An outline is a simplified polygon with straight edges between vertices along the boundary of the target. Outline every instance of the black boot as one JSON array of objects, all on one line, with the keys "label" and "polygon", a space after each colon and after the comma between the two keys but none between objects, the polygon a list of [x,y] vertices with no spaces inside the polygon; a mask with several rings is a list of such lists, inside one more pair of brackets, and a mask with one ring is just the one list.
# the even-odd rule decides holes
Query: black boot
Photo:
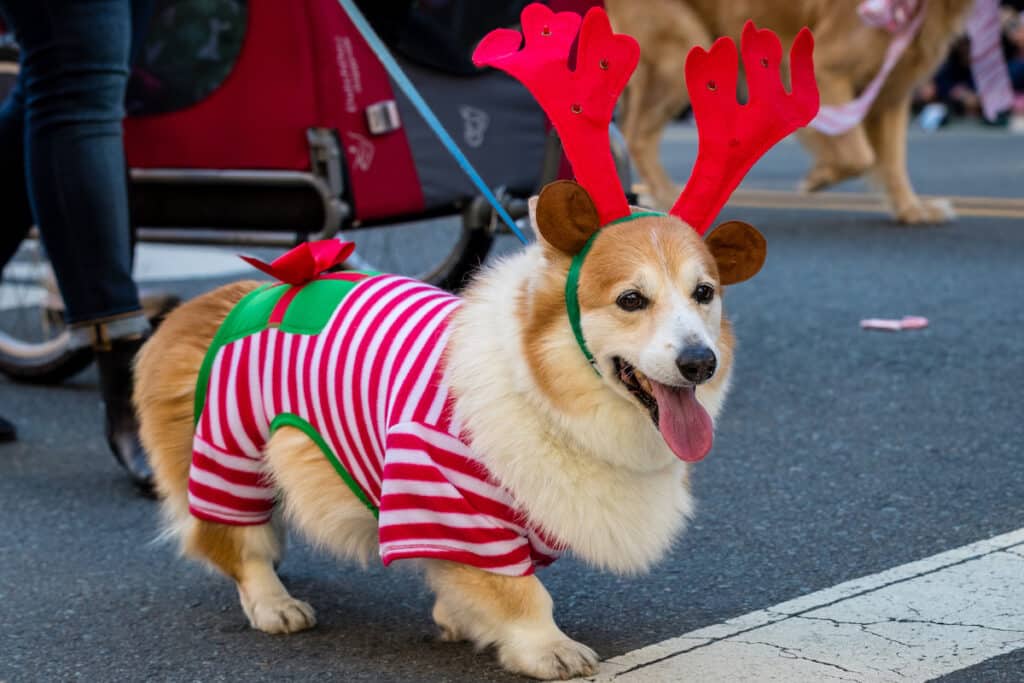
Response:
[{"label": "black boot", "polygon": [[10,422],[0,416],[0,442],[11,442],[17,439],[16,427]]},{"label": "black boot", "polygon": [[138,423],[132,403],[133,379],[133,361],[145,338],[115,340],[94,350],[99,371],[101,393],[105,404],[107,439],[114,456],[128,473],[133,482],[144,495],[153,496],[153,475],[138,436]]},{"label": "black boot", "polygon": [[143,288],[139,292],[139,297],[143,312],[154,329],[160,324],[169,313],[181,303],[181,298],[174,294],[161,290],[150,290]]}]

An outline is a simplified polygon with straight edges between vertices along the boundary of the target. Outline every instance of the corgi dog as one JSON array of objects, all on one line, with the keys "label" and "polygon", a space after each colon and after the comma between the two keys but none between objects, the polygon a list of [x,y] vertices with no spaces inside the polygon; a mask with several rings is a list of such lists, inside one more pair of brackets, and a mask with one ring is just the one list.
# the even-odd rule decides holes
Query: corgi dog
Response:
[{"label": "corgi dog", "polygon": [[[552,599],[535,572],[566,552],[592,566],[625,575],[646,571],[666,554],[694,511],[687,470],[711,450],[714,426],[730,384],[735,341],[723,308],[724,288],[755,276],[767,257],[764,237],[746,222],[728,221],[702,237],[742,173],[766,149],[814,115],[817,101],[808,33],[793,43],[793,92],[765,87],[760,110],[713,97],[697,105],[730,126],[701,148],[710,156],[678,212],[664,214],[630,207],[617,182],[607,136],[611,105],[593,126],[576,103],[562,110],[541,96],[581,181],[554,181],[530,201],[530,220],[538,240],[515,255],[485,267],[459,297],[399,275],[330,271],[352,252],[337,240],[304,244],[270,264],[251,261],[279,282],[235,282],[199,297],[173,311],[139,353],[134,397],[168,531],[188,554],[235,581],[242,609],[254,629],[289,634],[315,626],[314,608],[289,593],[276,574],[285,524],[340,559],[418,564],[437,598],[432,613],[443,638],[493,647],[506,670],[546,680],[594,674],[598,656],[555,625]],[[568,83],[555,95],[614,103],[639,55],[636,42],[612,32],[602,9],[591,9],[585,18],[530,4],[522,14],[525,50],[505,32],[480,43],[477,61]],[[779,39],[749,25],[742,51],[745,60],[779,60]],[[736,72],[736,45],[723,45],[696,59],[725,84],[724,71]],[[568,56],[579,28],[577,67],[570,78]],[[587,140],[595,129],[604,140],[603,151]],[[530,47],[550,38],[559,49]]]},{"label": "corgi dog", "polygon": [[[600,375],[581,354],[567,318],[564,295],[584,189],[565,181],[546,188],[534,205],[539,242],[480,273],[451,314],[441,365],[453,415],[478,463],[511,500],[524,526],[596,567],[629,574],[644,571],[665,554],[694,510],[686,478],[689,465],[710,450],[713,423],[726,397],[733,361],[733,336],[723,310],[722,288],[755,274],[764,258],[763,242],[746,224],[732,223],[715,231],[707,243],[674,216],[644,216],[604,230],[594,241],[579,275],[580,319]],[[242,299],[261,289],[257,281],[228,284],[172,311],[138,357],[136,400],[143,442],[149,454],[169,528],[180,538],[185,553],[211,564],[236,582],[242,606],[253,628],[272,633],[295,632],[315,625],[313,608],[288,593],[273,569],[281,559],[282,529],[272,518],[258,524],[232,525],[194,516],[189,499],[194,452],[194,403],[200,373],[216,334]],[[589,648],[568,638],[554,622],[551,598],[534,573],[498,574],[452,559],[419,558],[437,600],[433,615],[445,638],[495,646],[500,662],[509,670],[544,679],[593,674],[597,659]],[[315,544],[341,557],[365,563],[379,554],[378,520],[337,473],[314,439],[302,429],[286,424],[271,432],[253,463],[283,504],[283,519]],[[346,299],[380,281],[405,279],[377,275],[360,280]],[[434,305],[434,297],[425,296],[421,306]]]}]

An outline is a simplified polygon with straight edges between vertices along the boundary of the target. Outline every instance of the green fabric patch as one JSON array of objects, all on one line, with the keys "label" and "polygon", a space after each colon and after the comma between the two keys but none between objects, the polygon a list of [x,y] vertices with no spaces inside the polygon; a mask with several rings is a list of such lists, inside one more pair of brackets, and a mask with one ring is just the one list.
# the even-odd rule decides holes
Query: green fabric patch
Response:
[{"label": "green fabric patch", "polygon": [[[335,311],[341,301],[352,289],[363,281],[356,282],[337,279],[323,279],[311,282],[303,286],[291,301],[279,326],[282,331],[297,334],[319,334]],[[376,273],[364,273],[370,277]]]},{"label": "green fabric patch", "polygon": [[270,424],[271,433],[284,426],[294,427],[306,434],[320,449],[354,495],[368,508],[375,518],[379,518],[379,510],[372,503],[367,495],[361,488],[337,457],[320,434],[309,422],[292,413],[283,413],[276,416]]},{"label": "green fabric patch", "polygon": [[249,335],[260,331],[265,328],[271,312],[278,301],[289,288],[279,284],[266,284],[254,290],[240,300],[225,319],[215,336],[205,356],[198,376],[194,400],[194,424],[198,423],[204,407],[210,378],[210,373],[218,351],[225,345]]}]

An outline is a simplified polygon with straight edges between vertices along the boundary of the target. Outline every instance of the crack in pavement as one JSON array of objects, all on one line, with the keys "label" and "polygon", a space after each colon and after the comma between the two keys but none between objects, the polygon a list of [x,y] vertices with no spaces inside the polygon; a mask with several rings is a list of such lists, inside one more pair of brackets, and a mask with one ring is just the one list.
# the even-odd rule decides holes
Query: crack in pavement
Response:
[{"label": "crack in pavement", "polygon": [[826,617],[804,615],[794,615],[794,618],[808,620],[822,621],[831,623],[835,625],[846,625],[862,627],[866,627],[888,624],[915,624],[953,627],[974,628],[998,632],[1017,633],[1024,635],[1024,629],[1017,629],[1003,628],[981,624],[923,619],[901,618],[890,617],[885,619],[863,622],[837,619]]},{"label": "crack in pavement", "polygon": [[865,633],[891,643],[910,649],[921,647],[921,645],[917,645],[901,641],[884,635],[871,630],[869,625],[861,625],[860,627],[861,631]]},{"label": "crack in pavement", "polygon": [[[816,659],[803,655],[801,650],[797,648],[783,646],[775,643],[759,641],[732,640],[732,642],[749,645],[759,645],[773,648],[779,651],[780,655],[793,659],[796,659],[834,668],[845,673],[858,675],[862,673],[860,672],[848,669],[834,663]],[[843,677],[839,677],[840,680],[847,680],[859,683],[859,679],[851,679]]]}]

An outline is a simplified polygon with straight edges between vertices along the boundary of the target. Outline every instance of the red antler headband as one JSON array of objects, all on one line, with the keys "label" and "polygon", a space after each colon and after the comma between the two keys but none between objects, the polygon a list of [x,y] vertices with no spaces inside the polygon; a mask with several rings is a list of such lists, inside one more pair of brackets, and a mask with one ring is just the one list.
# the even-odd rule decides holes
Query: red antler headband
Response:
[{"label": "red antler headband", "polygon": [[[602,225],[630,215],[629,206],[622,192],[609,145],[608,130],[615,104],[639,60],[639,47],[631,36],[612,33],[605,11],[592,7],[581,22],[574,12],[555,13],[542,4],[530,4],[521,13],[522,34],[510,29],[494,29],[478,46],[472,59],[479,66],[488,65],[505,71],[525,84],[554,124],[578,181],[593,199]],[[747,171],[771,146],[812,119],[818,110],[818,93],[813,71],[813,38],[806,27],[798,33],[790,54],[792,92],[787,94],[778,75],[782,52],[778,37],[768,29],[759,30],[748,21],[742,35],[742,52],[750,96],[750,102],[740,106],[735,99],[738,65],[735,45],[731,38],[719,38],[708,52],[695,46],[687,57],[685,76],[699,132],[699,153],[686,187],[671,211],[703,235]],[[575,71],[568,68],[570,51],[579,28],[579,42]]]},{"label": "red antler headband", "polygon": [[[578,181],[590,194],[603,224],[628,215],[630,211],[619,182],[609,144],[608,129],[617,99],[625,87],[639,59],[639,46],[631,36],[613,34],[606,13],[598,8],[591,9],[582,21],[575,70],[569,70],[569,55],[580,24],[580,16],[573,12],[555,13],[542,4],[529,4],[521,13],[522,34],[512,29],[497,29],[489,33],[477,47],[472,58],[477,66],[488,65],[503,70],[524,84],[547,114],[558,133]],[[526,43],[524,49],[518,50],[524,36]]]},{"label": "red antler headband", "polygon": [[797,35],[790,50],[791,93],[786,93],[780,77],[782,50],[777,34],[767,29],[757,29],[752,21],[747,21],[742,31],[741,50],[750,100],[741,106],[735,98],[738,68],[735,44],[730,37],[718,38],[709,52],[697,46],[690,50],[685,67],[686,83],[699,134],[698,156],[686,186],[670,212],[686,222],[703,235],[742,179],[757,160],[780,140],[811,121],[819,109],[819,98],[813,64],[813,36],[805,26]]}]

